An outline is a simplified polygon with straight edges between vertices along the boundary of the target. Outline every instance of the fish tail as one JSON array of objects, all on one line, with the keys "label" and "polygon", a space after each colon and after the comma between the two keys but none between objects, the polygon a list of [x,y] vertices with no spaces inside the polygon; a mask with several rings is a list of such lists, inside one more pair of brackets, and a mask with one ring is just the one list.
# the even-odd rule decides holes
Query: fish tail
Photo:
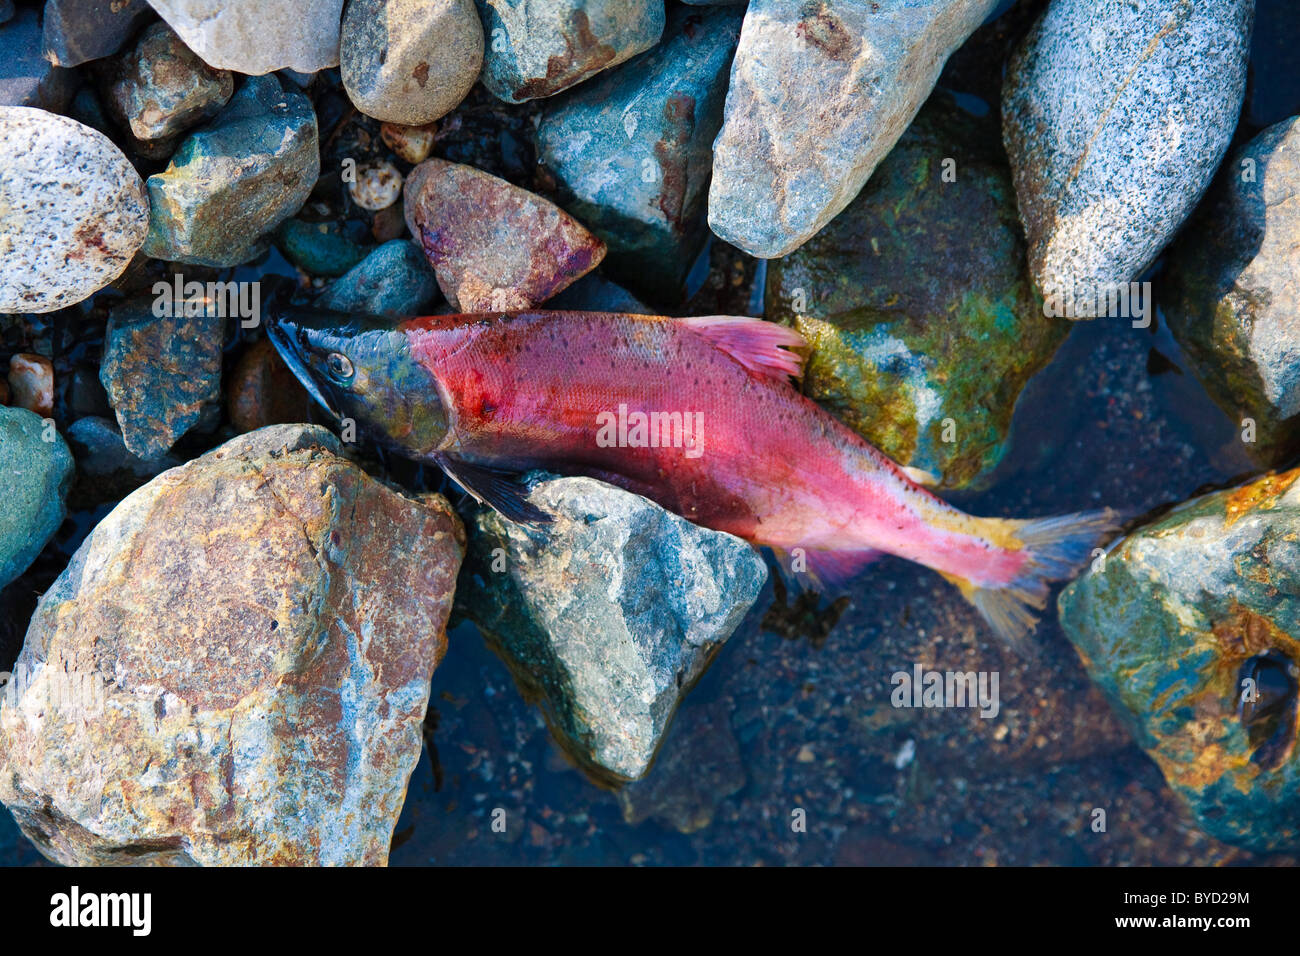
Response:
[{"label": "fish tail", "polygon": [[946,575],[978,610],[999,637],[1017,651],[1028,654],[1033,648],[1027,639],[1037,625],[1038,614],[1046,608],[1051,582],[1073,577],[1092,556],[1092,551],[1103,537],[1117,530],[1122,516],[1111,508],[1031,520],[979,519],[989,539],[1005,542],[1008,547],[1027,552],[1027,560],[1021,564],[1014,578],[1001,584],[983,584],[953,575]]}]

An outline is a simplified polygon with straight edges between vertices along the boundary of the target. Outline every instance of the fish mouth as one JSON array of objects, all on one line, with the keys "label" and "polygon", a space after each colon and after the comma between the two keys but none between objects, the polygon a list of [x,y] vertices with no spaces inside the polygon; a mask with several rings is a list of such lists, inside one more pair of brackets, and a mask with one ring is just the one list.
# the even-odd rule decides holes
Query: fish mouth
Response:
[{"label": "fish mouth", "polygon": [[307,359],[309,352],[305,332],[305,324],[295,321],[291,312],[280,312],[269,317],[266,330],[269,339],[282,359],[311,398],[337,421],[342,416],[338,408],[322,388]]}]

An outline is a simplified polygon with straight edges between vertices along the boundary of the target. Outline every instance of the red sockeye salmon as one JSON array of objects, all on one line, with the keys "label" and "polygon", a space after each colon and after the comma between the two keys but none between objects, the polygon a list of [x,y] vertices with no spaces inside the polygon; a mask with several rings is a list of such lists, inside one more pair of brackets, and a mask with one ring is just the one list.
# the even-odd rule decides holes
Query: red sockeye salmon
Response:
[{"label": "red sockeye salmon", "polygon": [[823,581],[843,581],[884,551],[930,567],[954,583],[1004,639],[1015,643],[1033,628],[1048,596],[1048,582],[1070,576],[1114,520],[1114,512],[1098,511],[1026,521],[971,517],[914,483],[906,471],[792,386],[805,344],[797,332],[762,320],[727,316],[671,318],[616,314],[542,311],[422,317],[399,322],[300,310],[278,315],[269,329],[278,349],[314,398],[337,416],[351,418],[404,456],[438,464],[471,494],[517,521],[546,521],[529,502],[518,476],[531,468],[594,477],[635,492],[698,524],[771,547],[788,566],[800,564]]}]

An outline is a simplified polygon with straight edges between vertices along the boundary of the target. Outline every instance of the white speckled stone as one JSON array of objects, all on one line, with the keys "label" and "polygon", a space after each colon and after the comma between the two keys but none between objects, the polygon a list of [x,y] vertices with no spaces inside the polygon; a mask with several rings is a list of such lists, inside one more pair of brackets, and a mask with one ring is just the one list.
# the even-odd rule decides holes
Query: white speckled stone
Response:
[{"label": "white speckled stone", "polygon": [[344,0],[150,0],[152,7],[168,22],[189,48],[211,66],[252,75],[260,75],[283,69],[312,73],[339,65],[339,43]]},{"label": "white speckled stone", "polygon": [[998,0],[880,0],[870,3],[835,0],[752,0],[747,11],[731,73],[723,126],[714,147],[713,176],[709,197],[709,223],[715,234],[751,254],[769,259],[783,256],[799,247],[849,204],[905,130],[932,89],[948,57],[991,12]]},{"label": "white speckled stone", "polygon": [[70,119],[35,108],[0,106],[0,155],[4,156],[4,173],[0,177],[0,312],[45,313],[72,305],[112,282],[122,273],[144,240],[148,221],[148,206],[141,178],[117,147],[99,132]]},{"label": "white speckled stone", "polygon": [[1255,0],[1142,0],[1055,0],[1009,62],[1003,100],[1004,141],[1012,164],[1020,210],[1030,244],[1029,261],[1038,289],[1063,315],[1091,318],[1099,292],[1132,281],[1149,267],[1190,213],[1209,184],[1231,140],[1243,100]]}]

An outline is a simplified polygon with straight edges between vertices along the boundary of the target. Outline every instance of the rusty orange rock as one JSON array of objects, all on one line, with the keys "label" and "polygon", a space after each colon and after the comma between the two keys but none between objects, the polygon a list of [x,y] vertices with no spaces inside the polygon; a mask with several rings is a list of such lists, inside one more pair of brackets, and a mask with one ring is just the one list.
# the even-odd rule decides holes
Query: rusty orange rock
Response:
[{"label": "rusty orange rock", "polygon": [[136,490],[98,525],[38,606],[0,714],[0,797],[47,858],[67,864],[385,864],[411,771],[419,758],[432,672],[444,653],[446,622],[464,546],[464,530],[444,498],[402,496],[339,456],[339,444],[324,428],[280,425],[244,435]]},{"label": "rusty orange rock", "polygon": [[50,359],[35,354],[21,353],[11,357],[8,375],[8,389],[12,394],[11,404],[26,409],[46,418],[53,414],[54,386],[53,364]]},{"label": "rusty orange rock", "polygon": [[294,375],[285,365],[269,341],[262,339],[252,345],[238,361],[227,383],[227,409],[232,423],[239,432],[247,432],[269,425],[309,421],[311,400]]},{"label": "rusty orange rock", "polygon": [[454,308],[466,312],[524,309],[541,304],[596,267],[606,255],[605,244],[560,208],[539,196],[471,167],[432,158],[413,169],[406,181],[405,210],[407,225],[433,264],[441,289]]}]

